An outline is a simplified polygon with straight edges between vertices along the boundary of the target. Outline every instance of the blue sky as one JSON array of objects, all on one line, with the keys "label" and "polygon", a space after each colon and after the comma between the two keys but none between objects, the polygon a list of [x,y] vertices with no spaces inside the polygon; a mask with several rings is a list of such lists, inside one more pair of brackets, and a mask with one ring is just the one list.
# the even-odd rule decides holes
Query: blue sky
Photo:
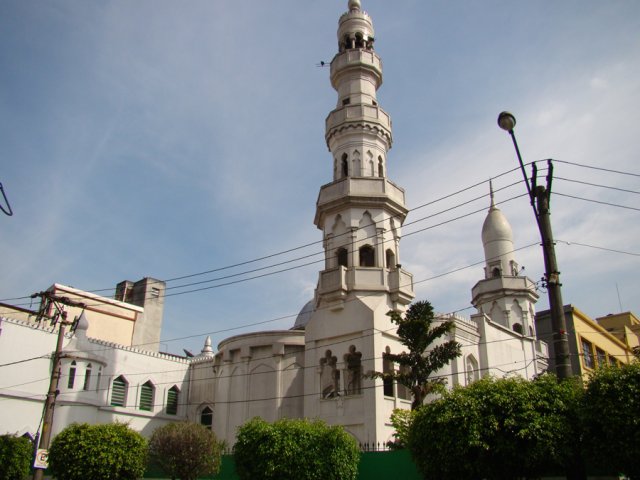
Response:
[{"label": "blue sky", "polygon": [[[324,141],[324,119],[337,101],[325,68],[315,67],[335,55],[337,22],[348,1],[166,1],[2,0],[0,8],[0,178],[15,214],[0,217],[0,300],[26,296],[58,282],[86,290],[113,288],[120,280],[147,277],[170,279],[233,265],[305,245],[310,246],[260,262],[168,283],[169,288],[287,262],[281,266],[226,280],[232,281],[287,268],[287,272],[166,298],[162,349],[199,351],[207,333],[217,342],[226,336],[260,328],[289,328],[300,308],[312,297],[320,264],[320,232],[312,224],[319,187],[331,180],[331,157]],[[525,162],[549,158],[639,174],[640,72],[640,3],[632,0],[481,1],[362,0],[376,28],[376,48],[384,63],[384,83],[378,92],[379,103],[393,118],[394,144],[388,160],[388,177],[407,190],[409,212],[399,261],[414,274],[418,299],[429,299],[441,313],[469,308],[471,287],[482,277],[482,264],[439,276],[483,260],[480,232],[484,211],[454,221],[455,217],[487,207],[488,197],[432,218],[419,220],[489,192],[487,183],[430,206],[415,208],[517,167],[511,140],[496,124],[497,113],[507,108],[518,117],[516,132]],[[552,216],[565,303],[573,303],[592,317],[627,309],[638,313],[640,212],[554,194]],[[638,208],[637,194],[570,181],[575,180],[640,192],[640,178],[556,162],[553,192]],[[513,227],[517,249],[540,240],[526,197],[500,205]],[[538,280],[543,272],[541,249],[537,245],[519,251],[517,257],[531,278]],[[525,192],[523,183],[496,192],[497,202]],[[517,170],[494,180],[497,191],[521,179]],[[173,294],[218,284],[213,282],[168,291]],[[548,308],[542,292],[538,310]]]}]

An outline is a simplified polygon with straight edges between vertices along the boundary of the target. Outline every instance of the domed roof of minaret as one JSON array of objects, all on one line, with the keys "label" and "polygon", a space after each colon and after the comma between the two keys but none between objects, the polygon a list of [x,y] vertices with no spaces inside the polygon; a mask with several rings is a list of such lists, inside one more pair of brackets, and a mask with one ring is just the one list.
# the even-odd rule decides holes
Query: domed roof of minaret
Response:
[{"label": "domed roof of minaret", "polygon": [[374,31],[371,19],[367,13],[361,9],[361,4],[360,0],[349,0],[348,7],[348,11],[341,16],[339,21],[338,38],[339,42],[343,40],[347,36],[349,37],[358,35],[367,40],[368,38],[371,42],[374,37]]},{"label": "domed roof of minaret", "polygon": [[501,211],[495,206],[492,186],[490,186],[491,205],[482,227],[482,240],[485,247],[490,243],[504,241],[512,243],[513,241],[513,236],[512,229],[507,219]]}]

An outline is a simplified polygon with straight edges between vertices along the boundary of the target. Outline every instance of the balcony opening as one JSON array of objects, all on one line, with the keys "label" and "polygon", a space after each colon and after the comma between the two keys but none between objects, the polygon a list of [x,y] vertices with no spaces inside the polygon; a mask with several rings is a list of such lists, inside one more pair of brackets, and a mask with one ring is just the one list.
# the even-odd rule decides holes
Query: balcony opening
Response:
[{"label": "balcony opening", "polygon": [[375,267],[375,249],[370,245],[365,245],[359,248],[360,266],[363,267]]}]

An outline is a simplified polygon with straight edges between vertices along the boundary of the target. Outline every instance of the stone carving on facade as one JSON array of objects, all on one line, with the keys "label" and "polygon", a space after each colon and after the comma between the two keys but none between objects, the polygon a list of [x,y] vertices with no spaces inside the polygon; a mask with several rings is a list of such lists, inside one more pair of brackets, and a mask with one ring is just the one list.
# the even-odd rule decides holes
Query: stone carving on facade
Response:
[{"label": "stone carving on facade", "polygon": [[348,353],[344,355],[344,360],[346,367],[346,383],[345,387],[347,395],[357,395],[361,393],[362,373],[362,364],[361,366],[362,353],[357,351],[355,345],[350,345]]},{"label": "stone carving on facade", "polygon": [[333,398],[338,396],[339,388],[339,372],[337,368],[337,357],[332,354],[331,350],[327,350],[324,357],[320,361],[321,370],[320,375],[322,398]]}]

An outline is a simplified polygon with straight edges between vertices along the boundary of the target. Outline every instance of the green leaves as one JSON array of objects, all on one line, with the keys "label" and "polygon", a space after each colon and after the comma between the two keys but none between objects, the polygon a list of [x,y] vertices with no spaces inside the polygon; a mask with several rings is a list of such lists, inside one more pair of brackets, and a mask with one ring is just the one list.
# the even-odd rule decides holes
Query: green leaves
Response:
[{"label": "green leaves", "polygon": [[0,478],[6,480],[22,480],[26,478],[30,471],[30,467],[33,454],[33,448],[32,444],[28,439],[11,435],[0,435]]},{"label": "green leaves", "polygon": [[74,423],[66,428],[55,437],[51,445],[49,453],[49,467],[56,478],[68,480],[85,480],[91,478],[109,480],[134,480],[143,476],[145,470],[147,453],[147,442],[139,433],[129,428],[127,424],[120,423],[93,425]]},{"label": "green leaves", "polygon": [[632,478],[640,478],[640,362],[636,361],[630,364],[617,367],[598,368],[592,375],[586,387],[584,409],[585,439],[587,455],[593,468],[607,473],[623,473]]},{"label": "green leaves", "polygon": [[559,384],[553,375],[545,375],[532,382],[520,378],[500,379],[485,378],[466,387],[454,389],[441,399],[419,409],[410,430],[409,443],[415,461],[426,478],[457,479],[472,479],[476,478],[503,479],[537,476],[556,467],[561,471],[566,466],[570,443],[577,444],[572,422],[573,412],[578,408],[581,395],[581,385],[567,381]]},{"label": "green leaves", "polygon": [[425,397],[432,392],[440,392],[444,383],[443,379],[430,379],[431,375],[447,364],[453,359],[461,355],[460,344],[453,340],[449,340],[432,347],[433,343],[451,331],[455,324],[451,321],[437,322],[434,316],[433,308],[428,301],[420,301],[412,304],[408,309],[403,317],[400,313],[393,311],[387,312],[392,322],[398,325],[397,334],[402,344],[408,348],[409,352],[396,354],[390,353],[383,353],[384,359],[398,364],[402,367],[400,371],[388,372],[373,372],[368,375],[373,378],[391,379],[410,389],[413,395],[412,410],[416,409],[422,404]]},{"label": "green leaves", "polygon": [[283,419],[271,424],[259,418],[254,418],[240,427],[234,449],[237,471],[241,479],[306,480],[352,480],[356,478],[359,453],[355,440],[339,426],[329,426],[320,421],[296,420]]}]

